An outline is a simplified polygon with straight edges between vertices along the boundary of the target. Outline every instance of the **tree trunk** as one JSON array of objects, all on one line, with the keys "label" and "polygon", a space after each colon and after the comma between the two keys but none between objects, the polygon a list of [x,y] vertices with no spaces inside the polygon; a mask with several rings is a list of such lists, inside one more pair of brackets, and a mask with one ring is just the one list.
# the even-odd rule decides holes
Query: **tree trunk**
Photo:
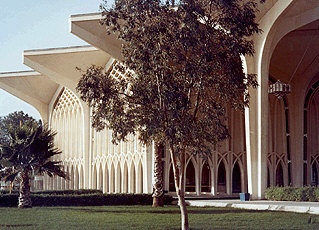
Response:
[{"label": "tree trunk", "polygon": [[18,204],[18,208],[31,208],[32,206],[32,204],[30,194],[30,188],[29,179],[29,175],[27,170],[25,170],[20,173],[20,192]]},{"label": "tree trunk", "polygon": [[13,183],[14,182],[10,181],[9,190],[9,194],[12,194],[13,187]]},{"label": "tree trunk", "polygon": [[182,192],[179,194],[177,194],[178,198],[178,201],[181,213],[181,224],[182,230],[187,230],[189,229],[188,212],[186,206],[185,197],[183,193]]},{"label": "tree trunk", "polygon": [[154,160],[154,176],[153,195],[153,207],[163,207],[164,205],[164,200],[163,181],[163,176],[162,157],[162,153],[164,146],[161,144],[156,143],[155,149]]},{"label": "tree trunk", "polygon": [[185,154],[185,149],[180,153],[179,166],[178,168],[177,164],[177,160],[174,151],[174,149],[171,145],[171,157],[174,175],[175,186],[176,188],[176,193],[178,198],[178,202],[181,212],[181,229],[184,230],[189,230],[188,212],[186,207],[185,196],[185,176],[184,172],[185,166],[185,159],[186,161]]}]

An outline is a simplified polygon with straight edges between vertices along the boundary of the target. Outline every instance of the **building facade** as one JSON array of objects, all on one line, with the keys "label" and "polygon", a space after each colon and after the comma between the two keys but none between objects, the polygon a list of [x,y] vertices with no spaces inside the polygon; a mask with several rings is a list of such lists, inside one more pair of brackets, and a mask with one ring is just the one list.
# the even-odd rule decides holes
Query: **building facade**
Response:
[{"label": "building facade", "polygon": [[[251,99],[250,106],[242,113],[228,109],[227,114],[231,138],[215,146],[212,155],[206,158],[199,156],[188,156],[186,171],[186,191],[192,194],[236,194],[240,192],[250,192],[255,199],[263,198],[266,187],[271,185],[286,186],[318,185],[319,159],[318,141],[319,125],[319,73],[319,0],[269,0],[259,6],[257,20],[263,32],[254,36],[255,54],[251,57],[243,57],[243,65],[246,72],[256,74],[259,85],[257,89],[250,89]],[[142,146],[136,136],[130,136],[127,142],[121,142],[118,146],[111,143],[112,130],[97,132],[90,126],[90,109],[81,99],[74,89],[82,74],[75,67],[85,69],[93,64],[103,67],[116,78],[126,74],[118,71],[114,67],[121,58],[120,48],[122,43],[113,35],[106,35],[105,30],[99,23],[101,14],[71,15],[70,22],[71,32],[91,45],[89,46],[24,51],[24,63],[35,71],[0,73],[0,87],[35,107],[42,116],[43,121],[48,122],[51,128],[57,131],[56,144],[63,152],[59,159],[71,176],[71,180],[65,181],[59,178],[36,178],[38,188],[51,189],[68,189],[95,188],[110,193],[152,193],[154,145]],[[292,92],[281,99],[269,93],[269,86],[279,80],[292,85]],[[165,190],[174,191],[172,172],[169,155],[163,151]]]}]

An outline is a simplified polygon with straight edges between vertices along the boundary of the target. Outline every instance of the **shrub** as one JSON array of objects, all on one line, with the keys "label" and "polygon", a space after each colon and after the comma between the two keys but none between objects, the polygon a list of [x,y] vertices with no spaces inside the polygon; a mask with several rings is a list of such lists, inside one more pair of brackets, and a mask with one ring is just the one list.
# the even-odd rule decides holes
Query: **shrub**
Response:
[{"label": "shrub", "polygon": [[[80,195],[68,194],[61,195],[41,194],[32,194],[31,197],[33,206],[95,206],[118,205],[151,205],[153,199],[151,194],[107,194],[97,193],[95,194],[84,194]],[[18,194],[4,194],[0,196],[0,207],[13,207],[17,206],[18,198]],[[171,204],[173,200],[172,196],[166,195],[164,197],[164,204]]]},{"label": "shrub", "polygon": [[32,194],[39,194],[56,195],[74,195],[91,194],[102,194],[102,192],[101,190],[93,189],[80,189],[78,190],[52,190],[40,191],[32,192]]},{"label": "shrub", "polygon": [[265,198],[269,200],[286,201],[319,201],[319,189],[316,187],[307,186],[298,188],[292,187],[270,187],[266,189],[265,194]]}]

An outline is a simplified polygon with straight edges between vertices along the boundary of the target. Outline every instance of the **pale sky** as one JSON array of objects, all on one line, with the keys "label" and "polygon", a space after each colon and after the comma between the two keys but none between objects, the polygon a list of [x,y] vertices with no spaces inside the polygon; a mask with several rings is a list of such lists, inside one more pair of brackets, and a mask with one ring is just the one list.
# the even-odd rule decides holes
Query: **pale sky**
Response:
[{"label": "pale sky", "polygon": [[[69,15],[99,12],[99,6],[103,0],[55,0],[51,1],[45,0],[0,0],[0,72],[8,72],[26,70],[30,69],[22,64],[22,54],[24,50],[38,49],[82,45],[86,45],[86,43],[69,32]],[[39,113],[30,105],[11,95],[0,89],[0,117],[12,112],[21,110],[37,119],[41,119]]]}]

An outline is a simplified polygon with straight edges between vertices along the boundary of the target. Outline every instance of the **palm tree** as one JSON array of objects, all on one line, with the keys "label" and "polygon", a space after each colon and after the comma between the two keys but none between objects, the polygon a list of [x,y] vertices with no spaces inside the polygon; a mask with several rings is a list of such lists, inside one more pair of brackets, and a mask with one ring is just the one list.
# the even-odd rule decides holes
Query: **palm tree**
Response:
[{"label": "palm tree", "polygon": [[63,170],[60,162],[52,161],[52,157],[61,153],[54,145],[53,141],[56,133],[52,132],[45,124],[45,126],[35,123],[30,123],[18,126],[10,129],[9,132],[10,142],[6,145],[0,145],[0,163],[3,168],[3,173],[2,178],[9,180],[13,178],[20,184],[18,208],[27,208],[32,206],[30,195],[30,177],[31,173],[39,174],[41,175],[47,173],[51,178],[54,174],[63,178],[67,178],[67,174]]},{"label": "palm tree", "polygon": [[163,174],[162,157],[164,149],[164,145],[160,143],[156,143],[155,145],[154,164],[154,175],[153,194],[153,207],[163,207],[164,205],[164,198],[163,179]]}]

